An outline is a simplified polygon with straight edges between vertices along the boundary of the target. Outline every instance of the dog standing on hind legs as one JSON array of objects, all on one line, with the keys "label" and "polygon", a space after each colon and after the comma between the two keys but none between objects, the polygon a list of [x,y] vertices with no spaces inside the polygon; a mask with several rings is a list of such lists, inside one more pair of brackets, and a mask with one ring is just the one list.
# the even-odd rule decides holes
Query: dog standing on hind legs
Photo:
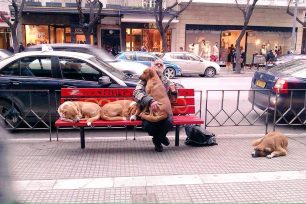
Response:
[{"label": "dog standing on hind legs", "polygon": [[283,134],[279,132],[270,132],[263,137],[259,139],[257,139],[252,142],[252,146],[254,146],[254,152],[252,153],[252,157],[266,157],[270,159],[274,157],[282,156],[286,156],[287,154],[288,141],[288,137]]}]

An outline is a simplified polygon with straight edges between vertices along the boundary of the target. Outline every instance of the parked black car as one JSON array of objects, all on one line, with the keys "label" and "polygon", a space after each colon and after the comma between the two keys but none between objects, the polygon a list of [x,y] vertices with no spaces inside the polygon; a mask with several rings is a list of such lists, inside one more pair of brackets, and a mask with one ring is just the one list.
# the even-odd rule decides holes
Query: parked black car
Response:
[{"label": "parked black car", "polygon": [[34,51],[32,52],[24,52],[16,54],[13,56],[0,61],[0,116],[12,127],[16,127],[21,123],[25,124],[29,122],[42,123],[46,121],[50,121],[49,114],[51,112],[51,122],[57,117],[56,109],[58,106],[59,90],[63,87],[98,87],[96,88],[104,87],[108,88],[119,87],[135,87],[138,79],[129,78],[123,73],[94,56],[82,53],[78,53],[55,51]]}]

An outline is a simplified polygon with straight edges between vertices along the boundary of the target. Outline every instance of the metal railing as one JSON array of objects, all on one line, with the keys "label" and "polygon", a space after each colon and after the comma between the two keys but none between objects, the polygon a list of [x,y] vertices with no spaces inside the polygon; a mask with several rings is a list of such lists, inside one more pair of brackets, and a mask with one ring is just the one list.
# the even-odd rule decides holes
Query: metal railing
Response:
[{"label": "metal railing", "polygon": [[267,134],[269,122],[269,117],[273,116],[272,122],[273,130],[275,130],[277,126],[306,126],[306,90],[296,89],[289,89],[287,94],[275,94],[269,90],[207,90],[206,92],[205,119],[205,127],[238,126],[265,126],[265,131]]},{"label": "metal railing", "polygon": [[[55,97],[51,95],[49,90],[0,90],[0,116],[2,124],[6,129],[11,130],[49,130],[51,141],[51,130],[52,120],[51,116],[52,110],[57,104],[56,99],[54,102]],[[51,102],[51,98],[53,98],[53,102]]]}]

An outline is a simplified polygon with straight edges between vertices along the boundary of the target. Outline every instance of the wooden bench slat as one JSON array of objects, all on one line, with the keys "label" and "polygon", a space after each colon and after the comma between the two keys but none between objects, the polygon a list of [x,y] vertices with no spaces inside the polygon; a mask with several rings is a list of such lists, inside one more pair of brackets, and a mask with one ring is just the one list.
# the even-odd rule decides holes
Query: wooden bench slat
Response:
[{"label": "wooden bench slat", "polygon": [[[62,98],[60,99],[60,103],[62,103],[66,101],[78,101],[93,102],[98,104],[102,106],[109,102],[120,100],[134,100],[132,97],[128,98],[127,97],[121,98],[103,98],[99,97],[83,98],[70,98],[66,97],[68,98]],[[178,98],[174,104],[173,102],[173,106],[179,106],[194,105],[195,103],[195,102],[194,98]]]},{"label": "wooden bench slat", "polygon": [[194,90],[195,89],[178,89],[178,96],[194,96],[195,95]]},{"label": "wooden bench slat", "polygon": [[[117,126],[115,125],[122,126],[139,126],[143,123],[142,122],[141,120],[132,121],[126,120],[128,121],[111,121],[100,120],[93,122],[92,126]],[[203,124],[204,122],[202,119],[194,115],[184,115],[180,116],[173,116],[173,125],[192,124]],[[55,126],[60,127],[69,127],[73,126],[80,127],[87,127],[86,120],[82,120],[78,122],[73,123],[71,122],[63,121],[59,119],[55,122]]]},{"label": "wooden bench slat", "polygon": [[174,106],[172,107],[173,115],[189,114],[194,114],[195,112],[195,106]]},{"label": "wooden bench slat", "polygon": [[[92,123],[93,128],[95,126],[137,126],[142,124],[143,123],[139,120],[132,121],[126,120],[128,121],[112,121],[98,120]],[[88,127],[86,123],[86,120],[81,120],[78,122],[71,122],[63,121],[59,119],[55,122],[55,126],[60,127],[73,127],[71,126],[80,127]]]},{"label": "wooden bench slat", "polygon": [[204,124],[204,121],[200,118],[198,116],[192,115],[183,115],[179,116],[173,116],[173,125],[177,125],[192,124]]},{"label": "wooden bench slat", "polygon": [[76,97],[120,97],[132,97],[133,95],[134,88],[65,88],[61,89],[61,97],[67,97],[71,98]]},{"label": "wooden bench slat", "polygon": [[173,103],[173,105],[194,105],[195,103],[195,102],[194,98],[177,98],[176,102]]},{"label": "wooden bench slat", "polygon": [[[62,88],[61,91],[61,97],[67,97],[71,98],[78,97],[132,97],[133,95],[134,88]],[[178,89],[178,96],[194,96],[194,89]]]},{"label": "wooden bench slat", "polygon": [[128,98],[124,97],[126,98],[61,98],[60,103],[62,103],[66,101],[76,101],[93,102],[99,104],[101,106],[102,106],[109,102],[120,100],[133,100],[133,98]]}]

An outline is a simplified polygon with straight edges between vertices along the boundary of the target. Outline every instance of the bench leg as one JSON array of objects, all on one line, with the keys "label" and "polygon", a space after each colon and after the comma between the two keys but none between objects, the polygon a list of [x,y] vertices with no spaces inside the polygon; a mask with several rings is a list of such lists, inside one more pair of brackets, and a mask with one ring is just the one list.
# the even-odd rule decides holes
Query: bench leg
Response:
[{"label": "bench leg", "polygon": [[181,126],[177,125],[175,127],[175,146],[179,146],[179,133],[180,127]]},{"label": "bench leg", "polygon": [[57,140],[58,142],[58,127],[56,127],[56,132]]},{"label": "bench leg", "polygon": [[80,138],[81,148],[84,149],[85,147],[85,132],[84,127],[80,127]]},{"label": "bench leg", "polygon": [[126,140],[127,140],[128,128],[127,130],[128,126],[125,126],[126,134]]},{"label": "bench leg", "polygon": [[136,140],[135,133],[136,126],[133,127],[134,131],[134,140]]}]

